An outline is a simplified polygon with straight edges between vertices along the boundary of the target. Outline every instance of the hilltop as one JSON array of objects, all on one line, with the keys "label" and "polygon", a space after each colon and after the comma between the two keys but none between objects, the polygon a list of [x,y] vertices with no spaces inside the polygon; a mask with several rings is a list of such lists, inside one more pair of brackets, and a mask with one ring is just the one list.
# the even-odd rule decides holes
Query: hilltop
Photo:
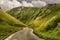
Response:
[{"label": "hilltop", "polygon": [[60,4],[50,4],[44,7],[40,8],[33,7],[35,8],[27,7],[29,8],[25,7],[26,8],[19,7],[12,9],[6,12],[10,13],[9,14],[13,16],[19,20],[20,20],[31,28],[35,29],[34,30],[34,33],[40,37],[41,37],[47,40],[60,40]]}]

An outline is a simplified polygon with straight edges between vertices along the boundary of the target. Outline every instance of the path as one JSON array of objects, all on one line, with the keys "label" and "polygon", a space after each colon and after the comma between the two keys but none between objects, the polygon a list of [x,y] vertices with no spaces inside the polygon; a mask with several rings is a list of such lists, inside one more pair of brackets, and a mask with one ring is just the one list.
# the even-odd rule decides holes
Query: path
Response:
[{"label": "path", "polygon": [[32,29],[27,27],[25,28],[24,29],[13,34],[4,40],[45,40],[38,37],[34,34]]}]

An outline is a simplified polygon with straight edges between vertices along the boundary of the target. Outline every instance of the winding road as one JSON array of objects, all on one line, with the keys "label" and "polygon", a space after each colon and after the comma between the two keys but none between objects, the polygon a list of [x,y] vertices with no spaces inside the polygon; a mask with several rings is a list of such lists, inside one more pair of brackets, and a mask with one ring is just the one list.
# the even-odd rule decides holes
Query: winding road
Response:
[{"label": "winding road", "polygon": [[27,27],[25,28],[24,29],[13,34],[4,40],[45,40],[41,38],[40,38],[33,33],[33,29]]}]

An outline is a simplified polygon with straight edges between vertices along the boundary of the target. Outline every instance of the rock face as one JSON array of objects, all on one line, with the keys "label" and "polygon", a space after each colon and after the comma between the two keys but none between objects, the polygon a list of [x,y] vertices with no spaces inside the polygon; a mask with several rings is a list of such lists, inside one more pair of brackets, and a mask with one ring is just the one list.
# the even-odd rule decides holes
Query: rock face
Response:
[{"label": "rock face", "polygon": [[28,27],[24,28],[24,29],[13,34],[4,40],[45,40],[40,38],[34,34],[32,29],[30,28],[26,28]]}]

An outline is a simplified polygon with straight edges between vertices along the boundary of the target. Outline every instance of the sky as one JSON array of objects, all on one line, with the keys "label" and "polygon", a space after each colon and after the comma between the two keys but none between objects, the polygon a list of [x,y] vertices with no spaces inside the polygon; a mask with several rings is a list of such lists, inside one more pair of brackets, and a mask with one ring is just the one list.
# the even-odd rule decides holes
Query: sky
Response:
[{"label": "sky", "polygon": [[0,7],[5,10],[7,10],[11,9],[15,7],[21,6],[28,7],[38,7],[45,6],[47,4],[44,2],[39,0],[37,1],[28,0],[24,1],[25,0],[21,1],[23,0],[0,0]]},{"label": "sky", "polygon": [[60,3],[60,0],[40,0],[43,1],[49,4]]},{"label": "sky", "polygon": [[46,4],[56,3],[60,3],[60,0],[25,0],[27,1],[21,0],[0,0],[0,7],[4,10],[9,10],[13,8],[21,6],[28,7],[40,7],[48,5]]},{"label": "sky", "polygon": [[11,9],[15,7],[21,6],[21,5],[18,1],[14,0],[13,1],[9,0],[0,0],[0,6],[2,9],[7,10]]}]

